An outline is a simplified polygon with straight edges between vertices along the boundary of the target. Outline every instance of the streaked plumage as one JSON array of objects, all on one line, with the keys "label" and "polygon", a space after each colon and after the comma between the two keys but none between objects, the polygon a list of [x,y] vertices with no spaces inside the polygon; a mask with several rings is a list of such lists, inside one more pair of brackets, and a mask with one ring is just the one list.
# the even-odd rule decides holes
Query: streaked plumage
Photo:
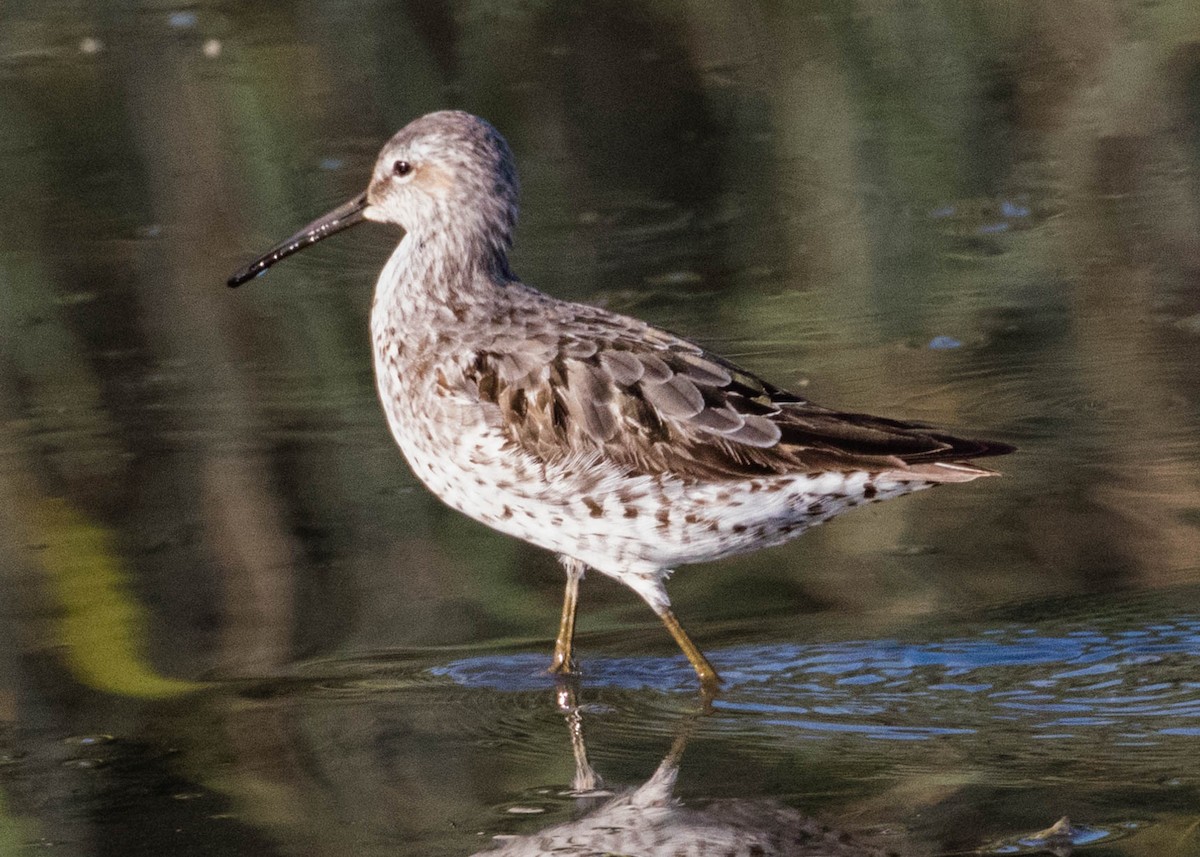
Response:
[{"label": "streaked plumage", "polygon": [[417,476],[446,503],[482,522],[560,554],[569,575],[554,668],[570,671],[576,588],[586,566],[629,584],[661,615],[706,684],[714,684],[716,675],[673,618],[663,582],[673,567],[780,543],[850,507],[945,482],[963,482],[992,473],[966,460],[1009,452],[1003,444],[965,440],[912,424],[823,408],[771,385],[688,340],[630,317],[587,305],[558,301],[521,283],[510,271],[507,256],[517,212],[517,179],[511,151],[493,126],[467,113],[444,111],[416,119],[384,146],[367,192],[315,222],[230,280],[236,286],[285,256],[365,218],[403,226],[407,232],[379,277],[371,319],[378,388],[394,436]]},{"label": "streaked plumage", "polygon": [[697,806],[691,800],[686,804],[674,794],[681,761],[693,724],[685,721],[670,749],[652,776],[635,789],[618,787],[602,782],[588,760],[581,713],[571,693],[559,689],[560,702],[570,700],[565,712],[575,759],[574,793],[589,802],[571,818],[523,836],[497,836],[493,847],[479,852],[474,857],[599,857],[603,855],[637,855],[641,857],[898,857],[897,853],[853,836],[846,830],[829,826],[788,807],[768,800],[724,799]]}]

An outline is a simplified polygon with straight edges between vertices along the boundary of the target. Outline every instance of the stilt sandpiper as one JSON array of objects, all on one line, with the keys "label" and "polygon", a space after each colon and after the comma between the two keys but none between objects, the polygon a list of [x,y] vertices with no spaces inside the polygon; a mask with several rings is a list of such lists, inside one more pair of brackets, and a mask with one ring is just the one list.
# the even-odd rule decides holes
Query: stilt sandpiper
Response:
[{"label": "stilt sandpiper", "polygon": [[588,567],[615,578],[636,591],[661,618],[709,691],[717,687],[718,674],[680,626],[663,584],[674,567],[776,545],[857,505],[994,474],[967,461],[1012,451],[1006,444],[957,438],[919,425],[824,408],[772,385],[694,343],[650,324],[600,308],[557,300],[520,282],[507,258],[517,217],[518,182],[513,155],[500,133],[486,121],[462,111],[441,111],[414,120],[384,145],[365,192],[312,223],[230,278],[229,286],[240,285],[295,251],[367,219],[400,227],[406,232],[378,278],[370,320],[378,391],[392,434],[417,477],[448,505],[489,526],[557,553],[567,574],[565,599],[551,670],[574,671],[573,642],[579,583]]}]

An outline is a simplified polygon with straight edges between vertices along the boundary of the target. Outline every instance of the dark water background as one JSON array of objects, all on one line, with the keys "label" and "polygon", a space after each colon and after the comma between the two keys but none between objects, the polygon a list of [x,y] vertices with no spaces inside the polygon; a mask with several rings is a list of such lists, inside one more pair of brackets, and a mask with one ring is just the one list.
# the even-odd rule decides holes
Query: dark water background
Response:
[{"label": "dark water background", "polygon": [[[1200,6],[1190,0],[840,0],[836,2],[70,3],[26,1],[0,7],[0,854],[467,855],[499,843],[511,853],[872,853],[875,846],[917,855],[1087,847],[1098,856],[1200,854]],[[513,266],[529,282],[557,295],[606,305],[675,329],[824,404],[926,421],[1019,445],[999,479],[939,490],[852,513],[786,547],[678,573],[670,585],[677,612],[729,682],[710,713],[701,715],[691,672],[651,613],[633,594],[593,574],[584,584],[579,647],[585,678],[576,691],[560,690],[543,674],[558,616],[562,577],[552,558],[446,511],[415,482],[389,439],[373,390],[366,325],[372,283],[397,236],[371,226],[337,237],[236,293],[222,286],[229,271],[363,187],[378,146],[413,116],[452,105],[485,115],[507,135],[521,164],[525,206]],[[1075,827],[1049,843],[1027,839],[1067,814]]]}]

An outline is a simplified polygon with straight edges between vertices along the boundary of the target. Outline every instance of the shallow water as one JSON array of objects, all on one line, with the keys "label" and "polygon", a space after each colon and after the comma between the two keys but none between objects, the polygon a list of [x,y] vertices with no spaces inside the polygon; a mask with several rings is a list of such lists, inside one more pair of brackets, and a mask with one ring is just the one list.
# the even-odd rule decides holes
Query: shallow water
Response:
[{"label": "shallow water", "polygon": [[[1172,856],[1199,853],[1200,641],[1200,11],[1192,2],[852,3],[434,4],[7,4],[0,19],[0,776],[0,854],[424,854],[824,854],[1079,853]],[[375,398],[366,330],[371,285],[397,236],[365,226],[297,256],[235,293],[224,277],[300,225],[360,191],[380,143],[415,115],[449,105],[488,116],[514,145],[525,190],[513,266],[528,282],[560,296],[606,305],[678,331],[823,404],[927,422],[1018,445],[995,478],[854,511],[782,548],[678,572],[669,585],[677,614],[727,680],[709,705],[667,635],[634,594],[593,573],[583,583],[578,682],[559,686],[546,673],[563,583],[553,558],[446,511],[416,483],[390,441]]]}]

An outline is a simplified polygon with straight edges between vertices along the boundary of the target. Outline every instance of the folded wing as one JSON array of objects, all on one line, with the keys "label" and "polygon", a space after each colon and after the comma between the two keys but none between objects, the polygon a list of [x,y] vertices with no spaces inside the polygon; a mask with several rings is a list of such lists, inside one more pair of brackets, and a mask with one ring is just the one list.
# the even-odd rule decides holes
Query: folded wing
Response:
[{"label": "folded wing", "polygon": [[574,329],[556,328],[554,335],[527,334],[481,345],[462,375],[468,392],[496,406],[495,418],[514,444],[547,462],[584,454],[597,454],[630,472],[671,475],[688,480],[734,480],[782,474],[824,471],[911,471],[936,481],[965,481],[991,472],[962,461],[1010,452],[1012,447],[997,443],[962,439],[915,424],[823,408],[778,388],[676,335],[589,307],[593,314]]}]

